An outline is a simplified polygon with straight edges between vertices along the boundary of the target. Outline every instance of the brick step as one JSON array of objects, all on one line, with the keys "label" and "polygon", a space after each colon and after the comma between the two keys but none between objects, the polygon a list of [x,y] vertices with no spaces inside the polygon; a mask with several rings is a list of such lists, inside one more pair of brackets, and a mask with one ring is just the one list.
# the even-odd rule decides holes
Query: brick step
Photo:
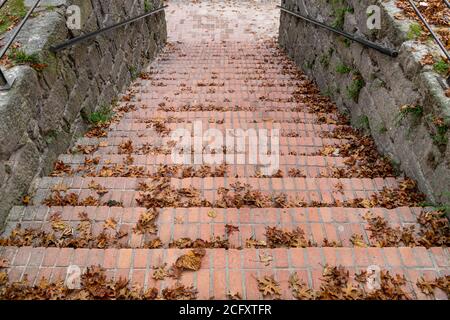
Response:
[{"label": "brick step", "polygon": [[[159,215],[155,222],[159,233],[143,235],[133,231],[140,218],[148,209],[142,208],[77,207],[53,207],[37,206],[35,207],[16,207],[11,211],[10,216],[4,231],[1,236],[7,238],[19,223],[22,229],[31,229],[52,233],[52,218],[55,214],[59,214],[62,222],[76,230],[77,225],[81,222],[80,213],[86,213],[92,223],[93,236],[99,235],[104,229],[106,220],[112,219],[117,223],[115,230],[129,233],[118,242],[121,247],[142,248],[149,241],[159,237],[165,247],[177,240],[184,238],[209,240],[214,237],[218,237],[229,240],[230,248],[246,248],[248,239],[266,240],[265,233],[267,227],[275,227],[287,231],[292,231],[299,227],[305,232],[305,239],[310,240],[320,246],[331,246],[323,242],[326,240],[336,243],[346,247],[353,247],[351,237],[356,234],[361,235],[368,246],[377,246],[376,242],[370,241],[370,233],[366,230],[367,224],[363,217],[368,211],[367,209],[340,208],[246,209],[176,208],[159,209]],[[415,226],[418,231],[417,218],[423,209],[419,208],[412,209],[404,207],[393,210],[375,208],[369,212],[378,216],[386,218],[390,223],[392,227],[406,227]],[[226,225],[234,225],[240,230],[227,235]],[[113,235],[114,231],[107,229],[107,233]]]},{"label": "brick step", "polygon": [[[263,124],[247,124],[243,123],[239,124],[234,124],[230,123],[226,124],[214,124],[204,121],[201,128],[205,132],[206,130],[213,129],[218,130],[223,134],[228,129],[233,131],[238,129],[246,131],[251,130],[256,134],[261,134],[257,131],[263,129],[268,130],[269,135],[273,129],[279,129],[279,137],[319,137],[324,134],[332,132],[334,128],[322,128],[321,126],[317,126],[311,130],[306,130],[304,125],[271,123]],[[107,133],[109,138],[122,137],[131,139],[140,138],[151,138],[158,134],[154,128],[153,124],[141,123],[136,123],[117,126]],[[199,124],[181,123],[166,123],[164,126],[165,130],[169,130],[172,132],[178,129],[184,129],[192,132],[195,127],[199,128]]]},{"label": "brick step", "polygon": [[[331,166],[336,167],[343,167],[344,165],[345,158],[339,157],[308,156],[307,156],[280,155],[280,163],[282,167],[288,165],[305,167],[306,170],[310,167],[327,167]],[[145,155],[133,155],[134,165],[148,165],[148,166],[169,164],[171,156],[169,154],[167,157],[163,156]],[[86,158],[91,158],[90,156],[79,154],[64,154],[59,156],[59,160],[67,164],[76,165],[84,164]],[[123,163],[123,160],[126,155],[120,154],[104,154],[99,159],[99,165],[104,165],[118,163]],[[243,165],[235,165],[239,167]],[[229,169],[232,169],[231,165]]]},{"label": "brick step", "polygon": [[[252,119],[237,119],[224,117],[219,115],[212,117],[207,115],[203,117],[167,116],[163,115],[158,116],[156,115],[148,118],[136,119],[131,119],[123,118],[119,123],[110,125],[110,130],[124,131],[128,132],[146,130],[150,123],[147,122],[159,119],[168,121],[167,125],[173,126],[174,125],[192,123],[195,121],[201,121],[204,126],[217,126],[222,127],[226,125],[232,125],[232,128],[239,128],[243,129],[248,128],[258,128],[259,125],[263,126],[282,127],[288,129],[293,129],[310,132],[316,132],[319,134],[325,131],[330,132],[337,128],[347,127],[347,126],[328,124],[302,123],[302,119],[290,116],[290,117],[282,119],[275,119],[264,116]],[[218,121],[222,121],[225,123],[214,123]]]},{"label": "brick step", "polygon": [[[348,142],[348,140],[342,139],[334,139],[315,137],[280,137],[279,142],[281,146],[291,146],[293,151],[298,147],[322,147],[332,145],[340,145]],[[88,138],[81,138],[77,141],[77,145],[88,145],[105,144],[108,146],[119,146],[124,143],[130,141],[130,137],[120,137],[98,138]],[[135,137],[132,141],[134,146],[141,146],[145,144],[166,145],[169,141],[174,140],[169,137],[160,137],[155,134],[155,135],[147,137]],[[204,142],[204,146],[208,146],[209,142]],[[249,146],[248,138],[245,145]],[[198,138],[202,140],[202,137]],[[101,145],[100,148],[104,148]],[[225,131],[224,136],[225,138]]]},{"label": "brick step", "polygon": [[[280,91],[287,95],[296,92],[296,88],[292,81],[275,82],[273,78],[267,78],[259,80],[250,80],[246,77],[237,77],[232,79],[225,76],[225,77],[214,79],[196,78],[185,78],[185,81],[181,78],[167,79],[155,79],[143,81],[141,84],[146,88],[158,91],[170,89],[201,93],[207,92],[208,90],[213,89],[218,93],[226,92],[231,93],[227,90],[232,87],[237,86],[241,89],[249,91],[253,90],[255,95],[259,93],[263,94]],[[228,82],[233,81],[232,85]]]},{"label": "brick step", "polygon": [[[216,190],[222,187],[229,188],[233,183],[237,182],[249,184],[254,189],[267,194],[272,197],[283,193],[290,197],[309,203],[316,201],[330,205],[336,202],[349,201],[359,198],[368,198],[385,187],[394,188],[403,180],[394,178],[356,179],[308,178],[268,178],[264,179],[258,178],[195,178],[177,179],[171,178],[171,186],[176,189],[195,187],[199,190],[200,199],[204,199],[212,203],[220,198]],[[111,203],[111,201],[122,203],[124,207],[136,207],[141,193],[138,189],[141,183],[151,183],[151,179],[139,178],[98,178],[68,177],[64,178],[50,177],[39,178],[36,184],[37,188],[34,200],[38,205],[52,194],[51,188],[64,186],[68,193],[78,194],[80,202],[89,197],[98,198],[97,191],[89,189],[89,185],[94,182],[100,184],[108,192],[99,199],[103,203]]]},{"label": "brick step", "polygon": [[[284,106],[279,103],[267,105],[260,103],[255,107],[255,103],[237,104],[241,107],[248,108],[257,107],[255,111],[206,111],[168,111],[158,110],[160,102],[156,101],[152,103],[145,102],[145,109],[140,107],[139,103],[136,104],[139,110],[129,112],[125,114],[123,119],[130,120],[138,120],[154,118],[165,118],[170,116],[185,119],[209,118],[216,119],[239,119],[239,121],[248,120],[252,121],[254,120],[259,121],[264,119],[268,119],[284,121],[289,119],[294,120],[301,121],[306,124],[316,124],[319,114],[306,112],[306,105],[305,112],[284,111],[266,111],[274,107],[287,108],[285,109],[298,107],[298,103],[294,103]],[[184,102],[166,102],[166,107],[172,107],[179,108],[189,104],[193,100],[187,100]],[[236,104],[226,103],[221,103],[219,107],[234,107]],[[202,102],[192,104],[194,107]],[[202,103],[207,106],[212,103]],[[332,118],[332,114],[326,114]],[[215,103],[211,105],[218,106]]]},{"label": "brick step", "polygon": [[[280,225],[305,222],[342,223],[364,223],[363,215],[367,213],[370,209],[354,208],[332,208],[324,207],[322,208],[292,208],[288,209],[278,208],[243,208],[239,209],[233,208],[224,209],[220,208],[214,208],[215,218],[207,217],[209,223],[247,224],[253,223],[258,224],[272,223]],[[80,222],[79,212],[86,212],[91,219],[100,222],[113,218],[119,223],[136,223],[141,214],[148,209],[137,207],[133,208],[107,207],[69,207],[25,206],[14,206],[8,218],[9,223],[41,222],[48,221],[53,213],[61,213],[62,220]],[[384,217],[394,224],[403,225],[416,223],[418,217],[423,210],[432,212],[433,208],[412,207],[400,207],[395,209],[371,208],[370,212],[378,216]],[[185,223],[203,222],[203,216],[211,212],[211,208],[162,208],[158,219],[162,221],[173,221],[174,217],[181,216]]]},{"label": "brick step", "polygon": [[208,79],[208,74],[204,75],[195,74],[192,76],[188,76],[181,74],[175,74],[171,77],[164,74],[150,74],[150,79],[140,79],[139,84],[146,88],[156,86],[160,83],[176,87],[181,87],[185,89],[189,87],[193,89],[202,88],[222,88],[228,85],[232,81],[233,85],[238,84],[241,88],[245,88],[248,90],[266,90],[266,88],[270,88],[276,91],[281,90],[289,92],[295,92],[296,89],[304,83],[296,80],[292,80],[288,77],[284,79],[277,79],[273,77],[264,75],[254,76],[241,74],[233,75],[229,75],[221,73],[216,74],[211,72]]},{"label": "brick step", "polygon": [[[321,283],[323,268],[326,264],[332,266],[341,265],[347,268],[352,276],[361,271],[365,271],[371,266],[377,266],[382,270],[389,271],[391,275],[404,275],[407,280],[404,290],[410,294],[412,299],[432,299],[421,293],[415,282],[422,276],[429,280],[450,274],[450,255],[447,248],[432,248],[428,250],[420,247],[412,248],[400,247],[402,248],[316,248],[294,249],[256,249],[234,250],[213,249],[207,250],[198,271],[184,271],[179,281],[185,285],[197,287],[199,299],[225,299],[228,293],[239,293],[243,299],[267,299],[259,292],[257,279],[272,275],[280,287],[281,299],[293,299],[292,293],[289,287],[289,276],[295,272],[310,287],[318,290]],[[181,256],[190,250],[170,249],[107,249],[33,248],[25,247],[19,248],[5,247],[0,249],[0,257],[10,262],[10,266],[7,270],[10,282],[22,280],[26,277],[30,283],[35,284],[44,277],[51,282],[65,279],[69,265],[78,266],[83,273],[87,267],[99,265],[104,268],[109,279],[127,278],[133,284],[138,284],[146,289],[155,287],[159,289],[173,286],[177,280],[169,278],[159,281],[153,279],[154,268],[167,264],[167,269]],[[448,299],[444,293],[437,290],[435,299]]]},{"label": "brick step", "polygon": [[[171,156],[133,156],[134,161],[132,165],[125,165],[126,156],[122,155],[113,155],[107,154],[101,156],[97,165],[93,164],[85,165],[85,160],[92,158],[82,155],[63,155],[58,158],[64,162],[66,166],[70,166],[72,171],[69,173],[62,174],[59,176],[101,176],[105,177],[114,176],[146,176],[150,177],[159,174],[164,165],[174,166],[173,161]],[[345,168],[344,158],[324,157],[320,159],[315,159],[321,157],[303,157],[303,159],[297,159],[293,156],[281,156],[280,162],[290,164],[281,164],[278,171],[280,171],[283,177],[325,177],[332,176],[335,168]],[[225,176],[230,177],[258,177],[258,167],[254,165],[228,165]],[[183,170],[190,168],[194,169],[197,175],[201,173],[202,165],[180,165],[176,176],[181,178]],[[218,165],[211,165],[210,173],[220,169]],[[111,174],[110,169],[115,171]]]},{"label": "brick step", "polygon": [[[83,143],[79,143],[72,150],[73,153],[78,154],[88,152],[89,155],[95,157],[109,155],[124,155],[122,154],[118,154],[119,143],[115,142],[111,146],[108,139],[103,139],[97,143],[92,140],[88,143],[83,139]],[[323,146],[300,146],[290,145],[287,143],[284,145],[280,145],[279,149],[280,161],[282,161],[282,157],[287,156],[316,156],[324,151],[324,147],[330,146],[335,147],[334,151],[336,155],[339,155],[338,147],[343,143],[343,140],[337,141]],[[131,154],[133,157],[139,155],[152,155],[159,158],[171,155],[173,148],[168,146],[170,139],[165,138],[160,141],[155,141],[139,145],[133,144],[133,151]],[[247,162],[249,158],[250,153],[254,154],[252,150],[247,145],[245,148],[245,152],[239,152],[239,155],[244,155]],[[228,154],[234,154],[233,159],[236,159],[237,153],[227,148]],[[130,139],[125,139],[121,141],[127,142]],[[296,138],[287,138],[290,139],[298,139]],[[234,164],[232,160],[230,164]],[[118,138],[110,138],[113,139],[120,139]]]}]

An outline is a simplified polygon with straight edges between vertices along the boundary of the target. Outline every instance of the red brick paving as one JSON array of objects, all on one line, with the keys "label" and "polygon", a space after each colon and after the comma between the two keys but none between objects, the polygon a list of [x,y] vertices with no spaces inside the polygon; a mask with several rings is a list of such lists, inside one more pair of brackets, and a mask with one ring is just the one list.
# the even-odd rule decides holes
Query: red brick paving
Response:
[{"label": "red brick paving", "polygon": [[[247,165],[231,165],[226,178],[171,179],[171,184],[177,188],[195,186],[212,202],[217,189],[238,181],[249,183],[254,188],[268,193],[285,192],[289,195],[328,203],[366,197],[385,187],[396,187],[399,180],[394,178],[356,179],[340,179],[318,178],[330,172],[330,167],[343,167],[345,158],[312,156],[325,146],[346,141],[321,138],[322,133],[332,131],[337,126],[316,124],[317,115],[306,112],[284,111],[300,105],[291,100],[294,89],[302,84],[302,80],[293,79],[282,71],[286,65],[274,48],[266,43],[267,38],[275,36],[278,11],[270,0],[256,5],[234,2],[226,4],[215,1],[204,1],[197,4],[173,2],[167,12],[171,42],[166,51],[151,65],[152,80],[138,80],[132,87],[136,94],[132,102],[138,108],[126,114],[120,122],[112,125],[106,138],[81,138],[78,145],[101,145],[92,155],[71,154],[61,155],[60,160],[76,169],[84,163],[86,157],[100,157],[95,173],[105,165],[124,164],[124,155],[118,154],[118,145],[131,139],[135,148],[147,143],[165,145],[170,139],[158,137],[145,121],[149,119],[175,117],[178,121],[167,125],[172,129],[189,128],[193,120],[201,120],[205,126],[222,130],[229,128],[276,128],[295,131],[300,136],[293,138],[281,136],[281,167],[286,178],[254,178],[255,167]],[[266,208],[214,209],[216,217],[209,217],[210,208],[163,208],[157,221],[158,235],[164,243],[164,249],[142,249],[142,244],[155,236],[141,236],[131,233],[119,242],[124,248],[94,249],[7,247],[0,248],[0,257],[10,261],[8,273],[11,282],[26,277],[33,283],[44,277],[52,280],[63,279],[68,265],[77,265],[83,268],[93,265],[102,265],[110,277],[127,276],[133,283],[164,288],[174,281],[169,279],[157,282],[152,277],[154,266],[173,263],[185,250],[167,249],[168,243],[183,237],[208,239],[213,236],[224,236],[226,223],[238,226],[240,230],[229,237],[232,249],[208,249],[199,272],[183,272],[182,282],[198,287],[200,299],[224,299],[228,293],[240,293],[244,299],[262,299],[255,278],[266,274],[273,275],[280,283],[283,299],[293,299],[288,284],[289,275],[295,271],[309,285],[318,288],[323,264],[343,265],[352,271],[363,270],[373,265],[407,276],[414,298],[427,299],[414,284],[421,275],[428,279],[450,274],[450,253],[447,248],[354,248],[348,239],[357,232],[370,242],[362,216],[367,209],[336,208]],[[73,177],[40,179],[32,206],[13,208],[4,235],[8,235],[18,222],[23,227],[51,231],[50,216],[60,212],[62,220],[74,227],[80,222],[79,213],[85,211],[93,222],[93,229],[99,232],[107,218],[115,218],[119,229],[130,230],[145,210],[136,204],[138,183],[149,179],[139,178],[90,178],[75,173]],[[96,193],[87,187],[92,180],[99,183],[109,191],[101,201],[115,200],[123,202],[125,208],[93,207],[44,207],[41,202],[55,185],[63,184],[83,198]],[[245,241],[252,237],[263,241],[265,226],[277,226],[284,229],[304,228],[307,238],[317,242],[320,247],[300,249],[245,249]],[[373,207],[372,213],[382,216],[395,225],[406,226],[415,224],[421,209],[404,207],[391,210]],[[157,109],[162,104],[173,107],[208,105],[248,108],[252,111],[201,111],[165,112]],[[158,165],[171,164],[171,157],[160,154],[150,155],[133,154],[134,165],[143,166],[150,172],[155,172]],[[285,175],[292,168],[302,169],[307,178],[289,178]],[[324,238],[342,243],[342,248],[321,248]],[[274,258],[269,265],[262,264],[259,257],[263,253]],[[442,292],[437,291],[436,299],[446,299]],[[342,192],[337,192],[335,185],[342,182]],[[223,120],[223,124],[210,123],[210,119]],[[214,86],[199,86],[198,83],[214,83]]]}]

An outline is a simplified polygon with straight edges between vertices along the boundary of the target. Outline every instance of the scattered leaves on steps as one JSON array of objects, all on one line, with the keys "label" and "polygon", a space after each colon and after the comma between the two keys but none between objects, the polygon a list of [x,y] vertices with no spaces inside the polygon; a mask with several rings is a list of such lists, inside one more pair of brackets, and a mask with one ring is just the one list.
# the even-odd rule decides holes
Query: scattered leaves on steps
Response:
[{"label": "scattered leaves on steps", "polygon": [[368,224],[367,229],[369,233],[371,241],[378,247],[421,246],[428,248],[433,247],[445,247],[450,245],[450,224],[444,212],[421,212],[417,220],[420,230],[416,230],[414,225],[393,228],[385,218],[380,216],[376,216],[368,212],[364,217]]},{"label": "scattered leaves on steps", "polygon": [[86,272],[81,275],[81,287],[78,289],[70,289],[61,281],[50,284],[44,277],[36,286],[31,286],[27,280],[11,283],[7,283],[7,275],[6,279],[0,273],[0,299],[5,300],[151,300],[160,299],[175,300],[196,299],[197,291],[192,287],[186,287],[179,283],[172,287],[166,288],[162,291],[160,297],[158,289],[152,288],[145,290],[138,285],[130,285],[129,281],[123,278],[116,281],[107,278],[105,270],[98,266],[88,267]]},{"label": "scattered leaves on steps", "polygon": [[417,287],[421,290],[422,293],[429,296],[434,296],[436,288],[437,289],[439,289],[445,292],[448,298],[450,295],[450,275],[446,275],[448,276],[444,276],[437,278],[433,280],[425,280],[422,276],[416,283]]},{"label": "scattered leaves on steps", "polygon": [[192,286],[187,287],[184,285],[180,283],[176,283],[174,287],[170,288],[166,288],[162,290],[162,297],[167,300],[195,300],[197,297],[198,291]]},{"label": "scattered leaves on steps", "polygon": [[366,271],[358,273],[353,277],[355,281],[351,281],[349,271],[340,266],[334,267],[327,265],[323,268],[320,289],[314,290],[310,288],[300,279],[296,273],[292,274],[289,280],[289,285],[293,295],[296,299],[303,300],[407,300],[412,299],[411,294],[406,291],[405,287],[407,282],[404,277],[399,275],[391,276],[389,271],[381,271],[378,281],[378,286],[368,287],[369,276]]}]

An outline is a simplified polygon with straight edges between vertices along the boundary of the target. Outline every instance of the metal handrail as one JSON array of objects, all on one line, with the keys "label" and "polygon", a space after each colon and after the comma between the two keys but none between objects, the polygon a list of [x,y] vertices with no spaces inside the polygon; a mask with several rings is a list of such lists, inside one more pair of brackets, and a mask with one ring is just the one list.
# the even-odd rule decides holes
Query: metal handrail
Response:
[{"label": "metal handrail", "polygon": [[[435,41],[449,60],[450,62],[450,55],[445,46],[434,31],[432,29],[428,22],[427,22],[425,18],[417,7],[412,0],[408,0],[413,9],[418,17],[422,22],[428,30],[434,39]],[[449,7],[450,9],[450,3],[449,5],[448,1],[444,0]]]},{"label": "metal handrail", "polygon": [[398,52],[397,50],[385,47],[371,41],[367,40],[346,32],[327,25],[311,18],[295,12],[281,6],[276,6],[283,11],[297,17],[323,28],[338,34],[348,39],[359,43],[392,57],[398,57]]},{"label": "metal handrail", "polygon": [[3,8],[3,7],[6,3],[8,0],[3,0],[0,4],[0,9]]},{"label": "metal handrail", "polygon": [[[41,0],[37,0],[33,6],[30,9],[13,34],[10,38],[7,44],[5,45],[0,53],[0,60],[2,59],[10,47],[13,43],[17,36],[36,8],[39,4],[40,4]],[[13,84],[14,80],[10,83],[8,81],[5,76],[3,72],[0,67],[0,90],[9,90]],[[8,0],[4,0],[1,4],[0,9],[5,5]]]},{"label": "metal handrail", "polygon": [[116,29],[120,27],[140,20],[144,18],[164,10],[169,5],[166,5],[159,8],[130,19],[126,20],[110,26],[103,28],[87,34],[71,39],[61,44],[55,46],[51,46],[50,49],[51,52],[55,53],[65,49],[78,43],[88,40],[108,31]]}]

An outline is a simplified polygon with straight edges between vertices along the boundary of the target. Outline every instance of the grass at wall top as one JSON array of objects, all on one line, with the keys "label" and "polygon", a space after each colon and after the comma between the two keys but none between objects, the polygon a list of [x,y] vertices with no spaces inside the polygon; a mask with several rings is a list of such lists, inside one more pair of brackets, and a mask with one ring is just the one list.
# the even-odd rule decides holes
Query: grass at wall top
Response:
[{"label": "grass at wall top", "polygon": [[26,15],[27,11],[24,4],[24,0],[9,0],[7,4],[0,10],[0,35],[8,31],[18,23],[20,22],[22,18]]}]

